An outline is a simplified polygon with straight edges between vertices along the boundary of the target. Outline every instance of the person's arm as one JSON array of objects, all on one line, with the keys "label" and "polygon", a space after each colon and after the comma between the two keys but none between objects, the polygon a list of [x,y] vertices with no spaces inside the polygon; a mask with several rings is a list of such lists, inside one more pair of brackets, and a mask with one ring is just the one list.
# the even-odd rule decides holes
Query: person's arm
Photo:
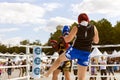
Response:
[{"label": "person's arm", "polygon": [[97,44],[99,41],[99,37],[97,28],[94,26],[94,34],[95,34],[93,38],[93,43]]},{"label": "person's arm", "polygon": [[77,30],[78,29],[75,25],[70,32],[68,36],[64,37],[65,42],[69,42],[73,40],[72,39],[76,36]]}]

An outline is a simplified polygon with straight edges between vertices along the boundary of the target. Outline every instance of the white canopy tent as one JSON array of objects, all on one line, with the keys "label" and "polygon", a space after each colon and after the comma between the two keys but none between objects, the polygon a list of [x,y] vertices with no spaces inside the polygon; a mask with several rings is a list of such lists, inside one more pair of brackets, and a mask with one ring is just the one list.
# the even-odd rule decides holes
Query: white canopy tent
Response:
[{"label": "white canopy tent", "polygon": [[115,50],[112,52],[111,58],[112,56],[112,58],[116,57],[120,57],[120,53]]},{"label": "white canopy tent", "polygon": [[90,56],[92,59],[93,57],[96,58],[97,62],[100,60],[101,60],[101,56],[103,56],[103,55],[97,47],[95,47],[91,53]]},{"label": "white canopy tent", "polygon": [[12,60],[16,62],[21,61],[20,57],[18,56],[17,56]]},{"label": "white canopy tent", "polygon": [[96,46],[91,53],[90,56],[91,57],[98,57],[103,55]]},{"label": "white canopy tent", "polygon": [[107,52],[105,50],[103,53],[103,56],[109,56]]}]

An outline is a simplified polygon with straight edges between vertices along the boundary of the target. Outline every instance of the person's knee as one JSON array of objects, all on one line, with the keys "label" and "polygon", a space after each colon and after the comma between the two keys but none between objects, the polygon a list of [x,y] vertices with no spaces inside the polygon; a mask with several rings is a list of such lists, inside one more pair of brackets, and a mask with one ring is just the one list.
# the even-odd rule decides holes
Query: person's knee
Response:
[{"label": "person's knee", "polygon": [[59,71],[54,71],[53,74],[54,77],[57,77],[59,73]]},{"label": "person's knee", "polygon": [[54,72],[53,71],[53,76],[58,76],[58,73]]},{"label": "person's knee", "polygon": [[85,77],[83,76],[78,76],[78,80],[85,80]]},{"label": "person's knee", "polygon": [[70,80],[70,76],[66,76],[65,79],[66,80]]},{"label": "person's knee", "polygon": [[63,74],[65,75],[65,80],[70,80],[70,76],[68,72],[67,74]]}]

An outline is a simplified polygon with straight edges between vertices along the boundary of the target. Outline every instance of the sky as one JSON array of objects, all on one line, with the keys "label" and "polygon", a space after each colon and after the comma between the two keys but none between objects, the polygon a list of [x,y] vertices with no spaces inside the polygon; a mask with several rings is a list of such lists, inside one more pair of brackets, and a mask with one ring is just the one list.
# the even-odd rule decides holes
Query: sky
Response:
[{"label": "sky", "polygon": [[50,37],[50,33],[54,33],[56,30],[56,26],[59,25],[70,25],[74,22],[77,22],[77,18],[79,14],[84,12],[87,13],[91,21],[92,20],[97,21],[103,18],[105,18],[113,24],[111,25],[114,25],[118,22],[116,21],[120,21],[120,8],[119,6],[120,0],[78,0],[0,0],[0,43],[8,45],[8,44],[13,45],[17,45],[21,42],[20,41],[26,40],[30,40],[30,42],[37,40],[40,40],[42,44],[46,43]]}]

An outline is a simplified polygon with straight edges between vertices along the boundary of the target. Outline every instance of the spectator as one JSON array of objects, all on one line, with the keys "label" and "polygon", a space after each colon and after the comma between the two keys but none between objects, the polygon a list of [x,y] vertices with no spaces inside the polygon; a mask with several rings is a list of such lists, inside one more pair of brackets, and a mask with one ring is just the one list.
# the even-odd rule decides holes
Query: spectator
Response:
[{"label": "spectator", "polygon": [[[26,67],[22,67],[22,77],[23,77],[25,73],[26,75]],[[23,62],[22,60],[22,65],[26,65],[26,60],[24,60]]]},{"label": "spectator", "polygon": [[[100,72],[101,76],[106,76],[107,74],[106,67],[106,63],[107,65],[106,61],[102,55],[101,60],[99,63],[100,65],[104,65],[102,66],[100,66]],[[101,77],[101,80],[107,80],[107,77]]]},{"label": "spectator", "polygon": [[[107,70],[110,77],[111,72],[113,76],[114,76],[114,73],[113,66],[107,66]],[[110,57],[108,57],[107,62],[108,65],[112,65],[114,63]],[[116,80],[115,77],[114,78],[114,80]],[[111,76],[110,79],[108,80],[111,80]]]},{"label": "spectator", "polygon": [[[97,75],[97,67],[95,66],[91,66],[91,75]],[[97,64],[95,58],[92,58],[91,60],[91,64],[94,65],[96,65]],[[96,80],[96,77],[90,77],[90,80]]]},{"label": "spectator", "polygon": [[[8,75],[8,79],[10,79],[12,72],[12,68],[7,68],[7,70],[6,70]],[[10,59],[8,59],[7,66],[12,66],[12,63]]]}]

